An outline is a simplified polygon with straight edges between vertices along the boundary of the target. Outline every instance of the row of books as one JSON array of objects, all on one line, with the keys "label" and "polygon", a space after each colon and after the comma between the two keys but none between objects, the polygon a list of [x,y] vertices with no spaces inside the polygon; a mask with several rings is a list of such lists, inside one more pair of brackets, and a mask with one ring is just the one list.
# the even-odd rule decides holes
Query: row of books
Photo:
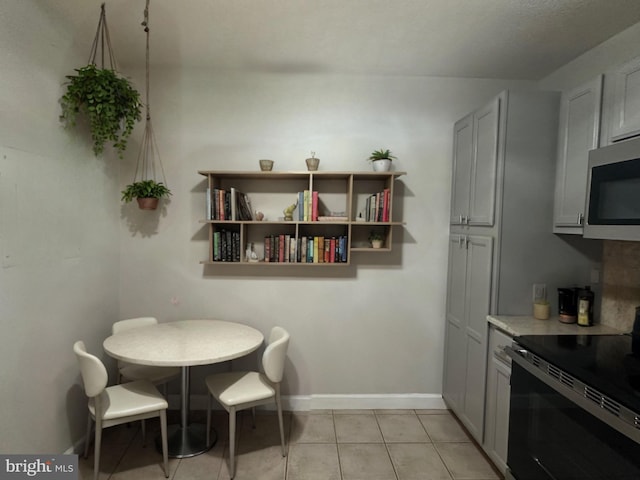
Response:
[{"label": "row of books", "polygon": [[386,188],[382,191],[367,197],[365,211],[365,220],[373,222],[386,222],[390,221],[390,189]]},{"label": "row of books", "polygon": [[240,262],[241,257],[240,240],[240,233],[227,230],[216,230],[213,234],[213,260],[217,262]]},{"label": "row of books", "polygon": [[305,191],[298,192],[298,205],[297,210],[298,214],[297,221],[318,221],[318,201],[319,203],[318,191],[303,190]]},{"label": "row of books", "polygon": [[207,188],[207,220],[246,220],[248,221],[253,220],[251,205],[248,196],[235,188],[223,189],[217,187],[212,189]]},{"label": "row of books", "polygon": [[264,241],[265,262],[296,263],[343,263],[347,262],[347,235],[330,237],[318,236],[304,236],[296,238],[296,236],[285,234],[265,236]]}]

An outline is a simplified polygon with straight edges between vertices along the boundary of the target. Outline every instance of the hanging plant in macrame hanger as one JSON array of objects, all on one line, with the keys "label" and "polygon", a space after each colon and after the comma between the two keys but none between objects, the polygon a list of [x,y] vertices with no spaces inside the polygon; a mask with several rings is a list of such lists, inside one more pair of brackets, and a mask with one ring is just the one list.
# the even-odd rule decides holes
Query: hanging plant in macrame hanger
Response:
[{"label": "hanging plant in macrame hanger", "polygon": [[[77,75],[68,75],[67,90],[60,100],[62,111],[60,119],[67,128],[75,127],[79,112],[87,118],[91,132],[94,155],[99,155],[104,152],[104,144],[110,141],[121,159],[127,146],[127,141],[137,121],[141,121],[141,111],[140,96],[129,80],[118,73],[116,60],[111,43],[106,19],[105,4],[103,3],[96,33],[91,49],[88,65],[75,70]],[[109,66],[104,66],[106,60]]]},{"label": "hanging plant in macrame hanger", "polygon": [[[156,210],[160,198],[169,197],[171,193],[167,186],[163,167],[159,154],[151,120],[149,94],[150,89],[149,44],[149,0],[147,0],[142,25],[146,34],[146,115],[145,128],[134,175],[133,183],[126,186],[122,193],[122,200],[127,203],[136,198],[140,209],[151,210]],[[156,170],[156,158],[163,181],[157,181]]]}]

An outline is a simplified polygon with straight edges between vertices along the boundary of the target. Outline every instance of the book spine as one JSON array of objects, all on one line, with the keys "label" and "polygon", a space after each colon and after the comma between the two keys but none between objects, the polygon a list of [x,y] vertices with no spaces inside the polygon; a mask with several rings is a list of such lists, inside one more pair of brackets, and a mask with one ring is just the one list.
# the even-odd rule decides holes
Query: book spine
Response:
[{"label": "book spine", "polygon": [[285,236],[284,234],[280,234],[278,238],[278,257],[277,261],[280,262],[284,262],[284,256],[285,240]]},{"label": "book spine", "polygon": [[214,240],[213,245],[213,260],[215,261],[219,261],[221,260],[220,251],[220,231],[215,231],[213,236]]},{"label": "book spine", "polygon": [[389,188],[385,188],[383,192],[384,196],[383,213],[383,222],[389,222],[390,220],[390,190]]},{"label": "book spine", "polygon": [[237,213],[237,197],[236,190],[233,186],[230,189],[230,197],[229,201],[230,205],[230,218],[233,222],[234,221],[238,220]]},{"label": "book spine", "polygon": [[292,263],[296,263],[296,239],[294,238],[290,238],[289,249],[289,262]]},{"label": "book spine", "polygon": [[332,237],[330,241],[330,249],[329,256],[330,254],[329,262],[331,263],[335,263],[336,261],[336,238]]},{"label": "book spine", "polygon": [[298,201],[297,210],[298,216],[297,214],[298,221],[304,221],[304,193],[305,192],[302,191],[298,192]]},{"label": "book spine", "polygon": [[285,239],[284,243],[283,252],[283,260],[286,264],[290,262],[290,249],[291,239],[290,234],[285,234],[284,239]]},{"label": "book spine", "polygon": [[325,237],[324,245],[324,249],[323,253],[324,257],[324,263],[330,263],[330,248],[331,242],[330,244],[330,239],[326,238]]},{"label": "book spine", "polygon": [[300,261],[302,263],[306,263],[307,261],[307,238],[308,237],[304,236],[301,238]]},{"label": "book spine", "polygon": [[317,221],[318,219],[318,191],[313,191],[312,194],[312,216],[311,221]]},{"label": "book spine", "polygon": [[319,237],[313,237],[313,263],[319,263]]},{"label": "book spine", "polygon": [[211,191],[210,187],[207,187],[206,192],[206,219],[208,220],[212,220],[211,198]]},{"label": "book spine", "polygon": [[313,263],[313,262],[314,241],[312,236],[308,236],[307,255],[307,263]]},{"label": "book spine", "polygon": [[271,249],[271,239],[269,236],[265,236],[264,239],[264,261],[268,263],[269,261],[270,263]]},{"label": "book spine", "polygon": [[311,199],[309,190],[304,190],[303,193],[303,221],[308,222],[310,218],[310,205]]}]

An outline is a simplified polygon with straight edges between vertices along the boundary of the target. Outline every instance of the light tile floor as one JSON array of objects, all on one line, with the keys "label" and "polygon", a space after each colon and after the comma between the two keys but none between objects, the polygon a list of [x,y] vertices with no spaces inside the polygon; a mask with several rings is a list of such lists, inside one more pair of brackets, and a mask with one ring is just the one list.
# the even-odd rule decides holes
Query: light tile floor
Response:
[{"label": "light tile floor", "polygon": [[[502,480],[501,476],[449,411],[440,410],[324,410],[320,411],[285,413],[285,435],[289,456],[282,458],[276,413],[258,412],[254,430],[249,410],[238,414],[238,445],[236,451],[236,480]],[[149,420],[147,446],[143,448],[139,424],[113,427],[104,431],[99,480],[131,480],[164,479],[161,454],[155,449],[154,438],[159,430],[159,423]],[[228,480],[228,416],[222,411],[214,415],[214,426],[218,433],[218,441],[212,449],[204,454],[184,459],[169,459],[170,478],[174,480]],[[93,449],[90,449],[89,459],[79,458],[80,479],[93,479]],[[202,419],[201,412],[195,412],[194,421]]]}]

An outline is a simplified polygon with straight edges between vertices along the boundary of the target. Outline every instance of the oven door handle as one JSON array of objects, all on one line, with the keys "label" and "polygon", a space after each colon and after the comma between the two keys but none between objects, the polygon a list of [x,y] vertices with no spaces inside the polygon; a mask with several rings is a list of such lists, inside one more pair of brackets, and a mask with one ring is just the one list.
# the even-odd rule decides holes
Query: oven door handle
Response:
[{"label": "oven door handle", "polygon": [[[541,368],[531,363],[526,357],[532,355],[528,351],[518,347],[508,346],[503,349],[514,362],[536,378],[567,399],[614,429],[637,443],[640,443],[640,419],[637,414],[621,405],[617,416],[602,405],[587,397],[586,392],[586,385],[573,377],[573,387],[561,382],[554,376],[550,375],[544,371],[545,366],[550,364],[540,358]],[[553,369],[560,370],[555,365]]]}]

